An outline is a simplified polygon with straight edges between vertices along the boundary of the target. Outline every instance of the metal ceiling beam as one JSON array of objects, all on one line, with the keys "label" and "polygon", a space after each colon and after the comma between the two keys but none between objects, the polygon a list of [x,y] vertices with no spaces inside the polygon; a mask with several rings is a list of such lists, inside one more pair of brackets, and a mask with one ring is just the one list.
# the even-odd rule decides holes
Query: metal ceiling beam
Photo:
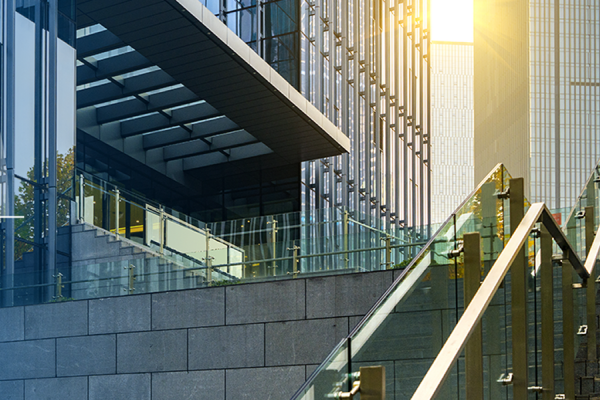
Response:
[{"label": "metal ceiling beam", "polygon": [[148,133],[143,136],[143,144],[145,150],[156,148],[179,143],[195,139],[204,139],[227,132],[240,130],[238,125],[224,116],[221,116],[198,122],[187,124],[184,127],[178,126],[156,132]]},{"label": "metal ceiling beam", "polygon": [[232,148],[250,144],[257,143],[257,139],[248,133],[242,130],[232,131],[209,139],[197,139],[181,143],[171,145],[163,147],[163,157],[165,161],[184,158],[194,155],[202,154],[219,151],[226,151]]},{"label": "metal ceiling beam", "polygon": [[84,64],[77,67],[77,86],[81,85],[131,72],[153,66],[154,64],[137,52],[133,51],[98,61],[93,65]]},{"label": "metal ceiling beam", "polygon": [[248,145],[230,149],[227,150],[228,156],[218,152],[193,156],[183,159],[183,167],[184,171],[216,165],[260,156],[269,154],[274,152],[261,142]]},{"label": "metal ceiling beam", "polygon": [[172,110],[170,118],[157,113],[134,119],[121,122],[121,137],[127,137],[142,134],[167,128],[179,125],[191,123],[200,120],[212,117],[219,116],[219,112],[207,103],[200,103]]},{"label": "metal ceiling beam", "polygon": [[111,50],[114,50],[126,46],[124,42],[111,32],[107,30],[98,32],[78,38],[76,43],[77,51],[77,57],[80,59]]},{"label": "metal ceiling beam", "polygon": [[122,80],[120,85],[110,81],[106,83],[77,91],[77,107],[81,108],[103,103],[125,97],[138,95],[138,94],[174,85],[178,82],[161,70],[156,70],[144,74],[138,75]]},{"label": "metal ceiling beam", "polygon": [[173,89],[142,97],[138,97],[128,100],[97,108],[97,122],[101,124],[112,122],[144,114],[176,107],[199,100],[197,96],[188,89],[183,87]]}]

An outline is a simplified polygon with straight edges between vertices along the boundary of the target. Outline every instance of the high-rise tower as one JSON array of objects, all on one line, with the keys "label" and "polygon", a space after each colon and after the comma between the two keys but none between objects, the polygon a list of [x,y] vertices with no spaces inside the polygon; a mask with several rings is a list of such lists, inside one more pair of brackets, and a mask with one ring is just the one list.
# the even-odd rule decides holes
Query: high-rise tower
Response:
[{"label": "high-rise tower", "polygon": [[588,174],[600,156],[600,73],[600,6],[597,2],[580,0],[571,2],[559,1],[487,1],[475,0],[474,5],[475,159],[475,181],[482,178],[497,162],[503,162],[514,175],[525,177],[529,198],[533,201],[544,199],[555,209],[573,204]]},{"label": "high-rise tower", "polygon": [[469,42],[453,42],[433,41],[431,47],[432,58],[431,69],[431,118],[432,134],[431,147],[432,161],[431,166],[432,172],[431,185],[432,220],[435,224],[443,222],[473,189],[473,45]]}]

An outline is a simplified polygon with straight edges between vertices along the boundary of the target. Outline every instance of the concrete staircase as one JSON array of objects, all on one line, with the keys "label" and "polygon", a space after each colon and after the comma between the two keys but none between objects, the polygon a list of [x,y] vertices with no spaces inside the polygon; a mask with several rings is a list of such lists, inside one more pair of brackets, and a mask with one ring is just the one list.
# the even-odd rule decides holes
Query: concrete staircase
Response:
[{"label": "concrete staircase", "polygon": [[[116,235],[103,229],[88,224],[72,225],[72,255],[70,275],[70,280],[79,283],[74,283],[71,288],[71,298],[87,298],[122,295],[124,291],[130,293],[140,293],[203,287],[207,285],[204,264],[188,260],[179,260],[170,258],[134,241]],[[133,287],[130,274],[134,276]]]}]

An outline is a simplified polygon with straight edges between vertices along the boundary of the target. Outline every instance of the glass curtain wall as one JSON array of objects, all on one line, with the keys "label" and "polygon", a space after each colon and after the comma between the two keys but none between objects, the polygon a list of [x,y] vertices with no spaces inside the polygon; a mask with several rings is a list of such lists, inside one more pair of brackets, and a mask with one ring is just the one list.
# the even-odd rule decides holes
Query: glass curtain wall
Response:
[{"label": "glass curtain wall", "polygon": [[529,35],[530,85],[531,197],[533,201],[545,200],[552,208],[568,207],[575,202],[589,170],[595,165],[600,155],[600,121],[599,117],[600,91],[599,83],[600,75],[600,3],[580,0],[568,2],[553,0],[535,0],[530,3]]},{"label": "glass curtain wall", "polygon": [[349,154],[307,162],[302,165],[301,207],[303,211],[335,207],[346,209],[364,217],[361,221],[376,228],[387,229],[394,227],[415,238],[428,235],[423,229],[430,224],[429,107],[429,35],[428,2],[424,0],[399,1],[395,0],[374,1],[370,0],[281,0],[261,2],[254,0],[228,0],[219,5],[206,0],[204,4],[294,86],[351,139],[352,148]]},{"label": "glass curtain wall", "polygon": [[271,0],[259,2],[255,0],[226,0],[221,2],[213,0],[201,0],[201,2],[237,35],[243,40],[293,86],[298,89],[300,72],[299,31],[299,7],[298,0]]},{"label": "glass curtain wall", "polygon": [[[64,243],[58,243],[57,234],[61,227],[68,225],[72,196],[75,113],[75,52],[74,48],[75,30],[75,1],[54,1],[19,0],[4,2],[3,25],[12,25],[11,32],[4,32],[13,49],[3,48],[3,71],[10,62],[14,67],[14,76],[3,75],[2,93],[4,118],[3,123],[2,142],[7,144],[2,150],[2,170],[7,172],[3,182],[6,200],[2,215],[19,217],[2,219],[2,261],[3,287],[40,284],[52,280],[58,266],[68,264],[69,246]],[[36,303],[41,298],[51,298],[53,294],[39,289],[24,291],[22,296],[3,296],[4,305]],[[27,281],[17,282],[16,275]],[[11,79],[10,89],[5,84]],[[12,103],[11,110],[5,106]]]},{"label": "glass curtain wall", "polygon": [[429,26],[427,1],[313,0],[302,0],[300,4],[301,92],[332,121],[350,137],[352,149],[349,154],[304,163],[302,167],[303,180],[302,195],[303,209],[343,207],[364,217],[363,222],[374,227],[403,229],[408,236],[417,238],[426,234],[420,227],[430,224],[429,107]]}]

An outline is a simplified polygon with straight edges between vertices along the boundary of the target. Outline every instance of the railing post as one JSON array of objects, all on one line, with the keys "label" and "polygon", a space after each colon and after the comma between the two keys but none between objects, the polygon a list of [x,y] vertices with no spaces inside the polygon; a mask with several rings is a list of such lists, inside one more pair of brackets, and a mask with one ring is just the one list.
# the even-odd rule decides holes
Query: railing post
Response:
[{"label": "railing post", "polygon": [[573,268],[568,258],[568,251],[563,253],[562,268],[562,286],[563,340],[563,369],[564,387],[566,399],[575,399],[575,384],[574,361],[575,356],[574,345],[575,338],[574,325],[574,320],[573,279]]},{"label": "railing post", "polygon": [[541,279],[541,325],[542,359],[542,400],[554,400],[554,310],[553,277],[552,252],[552,239],[547,229],[542,225],[540,228],[540,248],[541,264],[539,268]]},{"label": "railing post", "polygon": [[163,254],[164,252],[164,210],[162,206],[160,206],[159,215],[159,250],[160,254]]},{"label": "railing post", "polygon": [[298,272],[298,250],[301,248],[294,244],[292,248],[287,248],[288,252],[289,250],[293,251],[293,257],[292,261],[293,263],[292,267],[293,279],[297,278]]},{"label": "railing post", "polygon": [[[272,250],[272,254],[273,260],[277,258],[276,251],[277,236],[278,229],[277,227],[278,221],[274,219],[272,222],[272,231],[271,240]],[[276,277],[276,271],[277,265],[275,260],[272,263],[272,275]]]},{"label": "railing post", "polygon": [[382,240],[384,241],[385,245],[385,269],[389,269],[391,265],[391,239],[390,235],[386,235]]},{"label": "railing post", "polygon": [[[527,330],[528,326],[527,319],[527,264],[525,256],[525,248],[528,246],[523,246],[519,252],[511,267],[511,301],[512,323],[512,358],[514,382],[513,385],[513,392],[514,400],[528,400],[528,371]],[[515,234],[514,233],[524,216],[524,182],[523,178],[514,178],[509,181],[510,194],[509,198],[510,204],[510,224],[511,234]]]},{"label": "railing post", "polygon": [[55,289],[56,296],[53,298],[59,301],[63,298],[62,291],[63,287],[62,282],[63,274],[59,272],[58,274],[54,276],[56,279],[56,291]]},{"label": "railing post", "polygon": [[208,285],[212,285],[212,273],[213,271],[212,266],[212,262],[213,258],[209,254],[210,238],[211,236],[210,229],[206,228],[206,257],[205,259],[207,267],[206,278]]},{"label": "railing post", "polygon": [[343,233],[344,239],[343,237],[344,245],[344,260],[345,266],[344,264],[345,269],[347,269],[349,265],[349,255],[348,251],[349,247],[349,240],[348,236],[349,232],[349,212],[346,210],[344,210],[343,215]]},{"label": "railing post", "polygon": [[384,366],[364,366],[360,368],[360,396],[361,400],[384,400],[386,397],[386,374]]},{"label": "railing post", "polygon": [[134,284],[135,282],[135,276],[134,271],[135,265],[131,264],[127,267],[124,267],[124,269],[128,270],[128,288],[124,289],[127,293],[128,294],[132,294],[135,290]]},{"label": "railing post", "polygon": [[120,193],[118,189],[119,188],[115,189],[115,233],[117,237],[117,240],[119,237],[119,211]]},{"label": "railing post", "polygon": [[[596,319],[596,296],[595,281],[596,277],[595,270],[595,262],[590,273],[590,278],[587,280],[586,293],[587,325],[588,326],[587,337],[588,361],[595,361],[597,358],[597,347],[596,332],[597,328]],[[590,207],[585,207],[585,223],[586,253],[589,253],[595,236],[594,231],[595,220],[594,207],[588,206]]]},{"label": "railing post", "polygon": [[[465,350],[465,368],[466,390],[466,399],[483,399],[484,395],[483,386],[483,361],[482,338],[482,326],[480,321],[475,328],[466,345]],[[463,245],[464,249],[464,307],[466,308],[479,288],[481,277],[481,249],[480,245],[481,241],[479,232],[465,233]]]},{"label": "railing post", "polygon": [[84,204],[85,200],[84,191],[84,178],[83,174],[80,174],[79,177],[79,223],[83,223],[85,222],[84,211]]}]

